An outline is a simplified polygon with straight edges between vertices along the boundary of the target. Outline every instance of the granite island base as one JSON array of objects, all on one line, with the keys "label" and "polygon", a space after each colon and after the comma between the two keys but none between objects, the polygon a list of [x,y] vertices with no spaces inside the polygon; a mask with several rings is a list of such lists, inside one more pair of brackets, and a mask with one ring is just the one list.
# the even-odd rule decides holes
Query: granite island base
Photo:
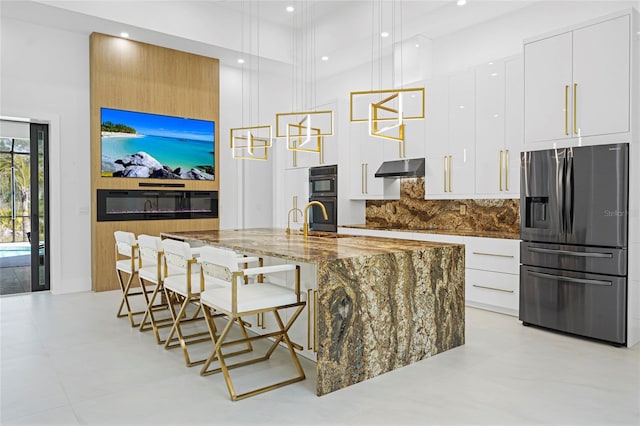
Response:
[{"label": "granite island base", "polygon": [[284,229],[249,229],[243,230],[205,231],[162,233],[163,237],[228,248],[241,252],[314,265],[316,269],[317,306],[315,330],[317,341],[317,364],[316,387],[319,396],[377,376],[464,344],[464,245],[342,235],[338,238],[322,236],[311,236],[305,241],[301,234],[286,235]]}]

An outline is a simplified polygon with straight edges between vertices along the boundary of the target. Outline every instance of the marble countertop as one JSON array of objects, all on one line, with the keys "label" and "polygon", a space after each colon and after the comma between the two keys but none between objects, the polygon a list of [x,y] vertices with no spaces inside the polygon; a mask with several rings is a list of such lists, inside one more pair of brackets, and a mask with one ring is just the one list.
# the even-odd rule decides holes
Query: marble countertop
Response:
[{"label": "marble countertop", "polygon": [[340,225],[339,227],[345,228],[364,229],[378,230],[421,233],[450,235],[461,236],[481,237],[486,238],[513,239],[520,239],[519,233],[515,233],[502,231],[487,231],[471,230],[449,229],[444,230],[442,229],[419,229],[397,228],[380,227],[376,226],[361,224],[356,224],[352,225]]},{"label": "marble countertop", "polygon": [[452,246],[458,246],[453,244],[396,239],[328,233],[312,233],[306,242],[301,233],[292,231],[290,235],[285,234],[285,229],[273,228],[254,228],[256,229],[165,232],[161,233],[163,237],[195,242],[233,249],[237,251],[282,258],[291,260],[314,263],[319,261],[334,260],[398,252],[405,252],[433,247]]}]

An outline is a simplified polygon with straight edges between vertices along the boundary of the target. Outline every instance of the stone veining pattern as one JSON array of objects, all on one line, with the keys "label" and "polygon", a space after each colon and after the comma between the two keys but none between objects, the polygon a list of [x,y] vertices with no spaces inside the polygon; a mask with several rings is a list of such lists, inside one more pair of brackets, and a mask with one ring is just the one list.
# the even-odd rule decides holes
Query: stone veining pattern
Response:
[{"label": "stone veining pattern", "polygon": [[[424,177],[414,179],[402,179],[401,186],[401,195],[399,200],[367,200],[366,205],[366,226],[373,228],[382,228],[420,230],[477,232],[502,233],[517,238],[520,226],[519,199],[470,199],[448,200],[424,200]],[[465,205],[466,213],[460,214],[460,205]]]},{"label": "stone veining pattern", "polygon": [[463,245],[383,238],[352,236],[337,238],[311,236],[307,241],[297,234],[286,235],[283,229],[250,229],[246,230],[201,231],[162,233],[166,237],[230,248],[241,252],[315,264],[317,268],[317,329],[318,341],[316,391],[319,396],[410,364],[463,344],[465,328],[464,303],[464,249]]},{"label": "stone veining pattern", "polygon": [[372,256],[365,256],[320,263],[318,267],[319,305],[319,334],[317,394],[322,395],[410,364],[460,345],[464,344],[464,250],[459,245]]}]

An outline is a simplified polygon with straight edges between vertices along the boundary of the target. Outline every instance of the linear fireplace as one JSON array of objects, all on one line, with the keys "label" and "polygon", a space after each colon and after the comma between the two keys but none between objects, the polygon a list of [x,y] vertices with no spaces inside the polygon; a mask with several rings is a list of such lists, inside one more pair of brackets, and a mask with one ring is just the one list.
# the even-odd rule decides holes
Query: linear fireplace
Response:
[{"label": "linear fireplace", "polygon": [[160,190],[99,190],[97,192],[97,222],[110,221],[157,220],[182,219],[211,218],[218,218],[218,191],[182,191]]}]

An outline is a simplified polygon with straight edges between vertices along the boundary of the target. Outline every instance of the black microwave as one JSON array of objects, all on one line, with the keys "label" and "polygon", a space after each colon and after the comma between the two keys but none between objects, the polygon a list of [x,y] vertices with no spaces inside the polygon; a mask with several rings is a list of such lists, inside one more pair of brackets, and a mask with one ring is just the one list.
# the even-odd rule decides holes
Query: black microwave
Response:
[{"label": "black microwave", "polygon": [[313,167],[309,169],[309,198],[318,197],[336,197],[338,192],[337,185],[337,165],[332,165],[330,166],[325,166]]}]

